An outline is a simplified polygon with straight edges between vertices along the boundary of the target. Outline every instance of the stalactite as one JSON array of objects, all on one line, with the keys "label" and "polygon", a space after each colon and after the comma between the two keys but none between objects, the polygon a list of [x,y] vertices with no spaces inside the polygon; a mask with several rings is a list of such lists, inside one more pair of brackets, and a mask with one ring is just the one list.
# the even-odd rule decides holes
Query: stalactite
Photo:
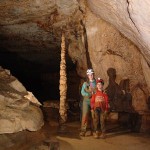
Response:
[{"label": "stalactite", "polygon": [[61,49],[61,55],[60,70],[60,83],[59,87],[60,93],[60,107],[59,111],[60,115],[60,123],[65,123],[67,119],[67,113],[66,104],[67,88],[67,83],[66,68],[66,61],[65,56],[66,52],[65,45],[65,37],[63,32],[62,36]]}]

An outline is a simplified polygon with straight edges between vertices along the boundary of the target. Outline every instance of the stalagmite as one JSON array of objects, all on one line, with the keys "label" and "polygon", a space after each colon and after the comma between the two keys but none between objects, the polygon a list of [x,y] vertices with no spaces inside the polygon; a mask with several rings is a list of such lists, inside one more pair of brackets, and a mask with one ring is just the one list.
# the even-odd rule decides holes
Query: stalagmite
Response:
[{"label": "stalagmite", "polygon": [[60,83],[59,87],[60,93],[60,111],[59,109],[60,117],[60,123],[65,123],[67,119],[67,112],[66,103],[67,87],[67,82],[66,71],[66,67],[65,52],[66,54],[65,45],[65,37],[63,33],[62,35],[61,50],[61,55],[60,70]]}]

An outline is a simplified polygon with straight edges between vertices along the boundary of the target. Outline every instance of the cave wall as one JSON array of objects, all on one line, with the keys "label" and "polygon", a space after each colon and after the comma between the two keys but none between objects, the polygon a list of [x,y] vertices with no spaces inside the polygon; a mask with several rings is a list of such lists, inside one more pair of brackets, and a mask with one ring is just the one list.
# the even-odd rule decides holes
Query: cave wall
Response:
[{"label": "cave wall", "polygon": [[[102,77],[105,81],[105,89],[109,96],[110,100],[112,104],[111,105],[112,109],[119,112],[138,113],[140,119],[139,121],[141,125],[141,131],[149,131],[150,119],[149,114],[148,99],[150,94],[149,87],[149,67],[147,61],[143,55],[140,50],[133,42],[128,39],[112,25],[101,18],[92,13],[87,7],[85,13],[84,23],[86,31],[86,40],[83,32],[81,37],[71,42],[69,48],[69,53],[72,58],[77,65],[82,67],[77,67],[77,71],[81,77],[86,77],[86,68],[93,67],[96,77]],[[91,63],[91,67],[88,62],[88,58]],[[87,48],[85,41],[88,43]]]},{"label": "cave wall", "polygon": [[114,0],[87,0],[88,7],[98,16],[99,16],[113,25],[122,33],[129,39],[135,43],[140,49],[141,52],[145,58],[148,64],[150,64],[150,42],[149,27],[150,21],[149,23],[150,12],[149,14],[150,8],[150,1],[148,0],[140,0],[136,1],[130,0],[118,0],[120,1]]},{"label": "cave wall", "polygon": [[[149,67],[146,60],[138,47],[128,39],[112,25],[102,19],[94,14],[82,3],[82,8],[84,11],[84,18],[82,28],[87,30],[82,32],[81,36],[71,41],[69,47],[69,54],[74,62],[77,64],[77,70],[78,74],[82,77],[86,77],[86,68],[93,67],[96,77],[102,77],[105,81],[105,89],[110,92],[110,97],[114,97],[115,91],[115,85],[118,89],[119,87],[118,98],[119,99],[116,103],[117,110],[124,110],[123,105],[124,101],[123,100],[126,93],[130,94],[132,98],[132,105],[134,110],[140,112],[149,111],[148,106],[148,98],[150,94],[149,76]],[[89,61],[91,62],[91,67],[88,62]],[[86,47],[86,41],[88,45]]]},{"label": "cave wall", "polygon": [[141,62],[146,63],[146,61],[141,54],[138,48],[130,41],[111,25],[105,21],[99,18],[98,18],[89,11],[87,11],[86,23],[86,27],[88,43],[89,53],[93,68],[95,72],[96,77],[100,77],[104,79],[106,84],[105,83],[105,87],[108,87],[110,83],[110,76],[108,72],[112,67],[114,69],[116,73],[116,77],[115,81],[118,85],[125,80],[129,79],[129,88],[133,98],[132,102],[133,102],[134,109],[138,111],[144,111],[148,110],[147,102],[149,94],[147,83],[144,76],[143,65]]},{"label": "cave wall", "polygon": [[[145,10],[149,11],[149,2],[146,0],[140,5],[141,1],[137,2],[125,1],[121,0],[119,1],[111,0],[107,1],[101,0],[61,0],[51,1],[47,0],[25,1],[15,1],[7,0],[0,3],[0,44],[1,52],[14,52],[26,61],[33,64],[37,61],[44,66],[47,65],[51,65],[50,70],[55,68],[58,76],[58,68],[59,64],[54,62],[59,61],[60,48],[59,50],[62,28],[65,32],[66,40],[68,44],[68,51],[69,55],[76,66],[77,73],[84,79],[86,76],[86,69],[93,66],[97,78],[99,76],[105,80],[105,87],[111,99],[117,97],[114,101],[115,106],[114,109],[126,111],[126,107],[132,102],[133,109],[128,107],[130,111],[133,110],[143,115],[145,112],[149,112],[148,101],[150,93],[150,70],[149,66],[150,62],[149,47],[149,27],[148,29],[149,22],[147,18],[149,19],[149,15]],[[45,63],[43,63],[43,59],[40,54],[41,53],[48,52],[49,57]],[[69,86],[74,85],[74,81],[70,81]],[[49,72],[44,72],[41,76],[45,75],[49,74]],[[47,82],[47,78],[44,77],[44,84]],[[145,120],[149,120],[144,118],[145,123],[143,123],[149,125]],[[115,95],[116,91],[119,91],[116,97]],[[69,75],[73,78],[77,78],[75,76]],[[39,53],[39,55],[34,55],[35,53]],[[135,44],[139,47],[137,48],[134,44]],[[68,95],[75,95],[74,93]],[[32,57],[30,54],[31,51]]]}]

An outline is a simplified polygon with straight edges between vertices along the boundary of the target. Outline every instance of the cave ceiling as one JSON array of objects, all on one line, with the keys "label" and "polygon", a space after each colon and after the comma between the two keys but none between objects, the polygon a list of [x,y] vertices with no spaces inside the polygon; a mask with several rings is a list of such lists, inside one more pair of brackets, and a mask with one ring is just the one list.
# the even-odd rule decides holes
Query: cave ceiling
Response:
[{"label": "cave ceiling", "polygon": [[[42,64],[44,65],[50,63],[52,68],[57,62],[57,69],[60,59],[60,52],[61,36],[62,30],[66,35],[66,42],[68,43],[79,35],[83,31],[81,22],[84,16],[84,12],[83,8],[87,8],[81,4],[87,1],[87,5],[93,13],[114,25],[117,29],[138,46],[141,52],[147,61],[148,64],[150,64],[149,41],[149,14],[144,10],[149,10],[150,4],[148,0],[142,1],[142,3],[135,1],[126,1],[122,0],[118,1],[112,0],[107,1],[101,0],[63,0],[1,0],[0,5],[0,50],[1,54],[6,53],[10,53],[17,54],[19,57],[32,63],[33,62],[37,61],[37,64]],[[41,53],[43,56],[40,57]]]},{"label": "cave ceiling", "polygon": [[[2,56],[7,53],[11,55],[14,55],[25,61],[29,63],[34,63],[37,65],[49,66],[51,68],[56,68],[55,72],[59,68],[61,36],[62,32],[65,32],[66,36],[66,44],[70,40],[76,36],[78,28],[83,15],[79,8],[79,4],[74,0],[67,1],[65,0],[34,0],[13,0],[15,1],[8,0],[4,0],[0,2],[0,27],[1,25],[0,32],[0,52]],[[67,57],[68,64],[72,65],[71,58]]]}]

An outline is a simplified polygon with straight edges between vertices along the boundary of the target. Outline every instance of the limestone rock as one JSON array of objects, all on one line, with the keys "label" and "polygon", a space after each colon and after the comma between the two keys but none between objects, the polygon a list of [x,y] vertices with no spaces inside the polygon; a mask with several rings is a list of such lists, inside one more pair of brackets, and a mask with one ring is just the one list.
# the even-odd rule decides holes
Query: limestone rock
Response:
[{"label": "limestone rock", "polygon": [[[128,1],[120,0],[85,0],[87,5],[84,4],[84,0],[51,0],[19,1],[5,0],[0,3],[0,47],[3,52],[15,53],[19,58],[16,62],[17,64],[21,58],[23,62],[21,67],[22,71],[28,75],[28,70],[30,70],[30,63],[35,64],[35,68],[39,68],[39,64],[47,65],[50,68],[59,68],[54,70],[59,70],[60,54],[60,41],[62,29],[65,31],[65,35],[68,46],[68,51],[69,55],[76,66],[77,73],[84,78],[86,75],[86,69],[89,67],[93,67],[96,77],[102,77],[105,81],[105,87],[111,100],[111,106],[118,111],[133,112],[131,111],[143,112],[148,110],[148,98],[150,94],[150,80],[149,76],[150,72],[150,48],[149,21],[150,15],[149,11],[150,4],[149,0]],[[11,76],[9,71],[6,72],[0,67],[0,89],[0,109],[7,107],[18,110],[25,110],[30,107],[29,101],[25,101],[24,96],[28,94],[26,90],[18,81],[15,77]],[[41,67],[36,73],[34,69],[32,74],[38,74],[45,67]],[[27,65],[23,64],[27,61]],[[64,84],[63,80],[60,84]],[[46,52],[45,56],[43,52]],[[49,62],[50,59],[52,63]],[[26,67],[29,69],[24,69]]]},{"label": "limestone rock", "polygon": [[150,8],[150,1],[148,0],[140,0],[136,1],[126,0],[118,0],[120,1],[114,0],[87,0],[89,8],[96,14],[112,24],[122,33],[128,38],[132,41],[139,47],[141,52],[147,60],[148,64],[150,64],[150,39],[149,28],[150,20],[149,22],[150,14],[149,12]]},{"label": "limestone rock", "polygon": [[[146,64],[146,61],[141,55],[138,48],[134,44],[128,40],[117,30],[112,26],[103,20],[94,15],[92,12],[87,10],[86,15],[86,25],[85,23],[87,33],[88,45],[89,54],[92,65],[95,72],[95,76],[98,77],[103,78],[105,82],[105,88],[108,95],[111,103],[112,109],[116,109],[118,111],[135,111],[144,110],[142,111],[148,110],[147,100],[148,100],[149,93],[147,84],[148,78],[144,79],[144,73],[146,77],[149,71],[147,71],[142,69],[142,66]],[[142,65],[140,64],[142,60]],[[148,69],[148,65],[146,68]]]},{"label": "limestone rock", "polygon": [[[7,133],[13,133],[24,130],[35,131],[39,129],[43,126],[44,122],[43,121],[43,116],[42,112],[39,107],[31,105],[30,101],[24,98],[24,97],[27,92],[25,88],[18,80],[11,76],[12,75],[7,73],[9,72],[1,68],[0,71],[0,134]],[[32,94],[32,98],[36,99]]]},{"label": "limestone rock", "polygon": [[9,85],[16,90],[20,92],[26,92],[26,90],[24,86],[17,80],[13,80],[15,81],[12,81]]},{"label": "limestone rock", "polygon": [[32,92],[27,91],[28,94],[24,96],[26,98],[31,102],[39,106],[41,106],[42,105],[33,94]]}]

